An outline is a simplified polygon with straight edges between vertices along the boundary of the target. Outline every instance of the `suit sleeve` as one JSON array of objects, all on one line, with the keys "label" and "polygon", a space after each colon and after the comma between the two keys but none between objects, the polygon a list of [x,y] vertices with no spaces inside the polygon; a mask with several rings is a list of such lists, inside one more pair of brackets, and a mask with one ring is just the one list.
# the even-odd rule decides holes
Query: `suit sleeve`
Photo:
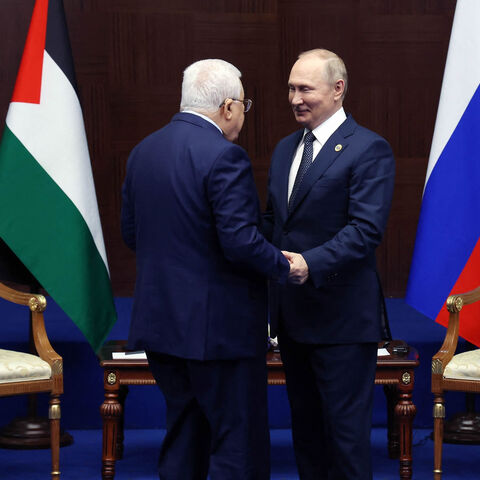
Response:
[{"label": "suit sleeve", "polygon": [[225,257],[231,262],[245,266],[282,283],[286,282],[289,271],[289,266],[288,262],[277,248],[267,242],[263,235],[259,232],[260,210],[250,162],[244,150],[232,144],[222,152],[216,161],[210,173],[207,186],[209,199],[215,219],[218,237]]},{"label": "suit sleeve", "polygon": [[387,221],[393,193],[395,168],[393,154],[389,145],[385,140],[378,138],[372,142],[358,158],[354,164],[351,172],[348,204],[347,208],[348,220],[345,226],[330,240],[319,246],[301,253],[309,266],[310,276],[315,286],[320,286],[325,283],[329,276],[349,267],[354,262],[364,260],[367,256],[372,255],[376,247],[380,244]]},{"label": "suit sleeve", "polygon": [[270,171],[269,174],[268,184],[269,184],[267,191],[267,202],[266,206],[265,211],[262,217],[262,231],[263,235],[267,238],[267,240],[271,242],[273,238],[274,224],[274,218],[275,220],[274,214],[272,200],[270,192]]},{"label": "suit sleeve", "polygon": [[135,221],[134,205],[131,196],[132,195],[131,188],[131,184],[133,172],[133,159],[135,154],[133,151],[127,163],[127,172],[122,189],[122,198],[121,221],[121,231],[123,240],[128,247],[134,251],[136,250]]}]

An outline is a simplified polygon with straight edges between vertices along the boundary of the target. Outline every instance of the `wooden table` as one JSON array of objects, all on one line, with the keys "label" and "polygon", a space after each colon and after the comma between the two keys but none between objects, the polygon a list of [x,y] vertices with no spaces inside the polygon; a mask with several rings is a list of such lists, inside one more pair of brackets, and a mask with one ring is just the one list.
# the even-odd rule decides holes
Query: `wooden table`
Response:
[{"label": "wooden table", "polygon": [[[391,355],[378,358],[375,384],[383,385],[387,401],[388,449],[390,458],[399,458],[399,479],[412,479],[412,423],[417,410],[412,400],[414,384],[414,371],[419,363],[417,351],[411,346],[406,353],[393,353],[393,346],[407,346],[403,341],[396,340],[389,343],[387,348]],[[115,461],[123,457],[124,423],[124,407],[129,385],[154,385],[155,381],[150,373],[146,359],[112,359],[112,351],[125,351],[126,341],[111,341],[104,345],[99,354],[100,365],[104,370],[104,379],[105,399],[100,409],[103,422],[102,480],[113,480],[115,475]],[[268,385],[282,385],[286,382],[279,352],[267,352]]]}]

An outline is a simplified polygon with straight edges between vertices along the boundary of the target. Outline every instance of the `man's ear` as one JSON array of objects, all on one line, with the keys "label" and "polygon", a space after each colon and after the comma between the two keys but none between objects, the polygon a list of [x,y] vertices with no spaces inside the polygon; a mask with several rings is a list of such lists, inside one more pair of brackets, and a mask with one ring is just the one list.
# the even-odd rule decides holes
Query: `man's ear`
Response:
[{"label": "man's ear", "polygon": [[230,120],[232,116],[231,106],[233,102],[231,99],[226,99],[222,108],[222,113],[225,118],[225,119]]},{"label": "man's ear", "polygon": [[345,83],[343,79],[340,79],[336,81],[334,89],[335,89],[335,97],[338,99],[340,99],[343,94],[345,86]]}]

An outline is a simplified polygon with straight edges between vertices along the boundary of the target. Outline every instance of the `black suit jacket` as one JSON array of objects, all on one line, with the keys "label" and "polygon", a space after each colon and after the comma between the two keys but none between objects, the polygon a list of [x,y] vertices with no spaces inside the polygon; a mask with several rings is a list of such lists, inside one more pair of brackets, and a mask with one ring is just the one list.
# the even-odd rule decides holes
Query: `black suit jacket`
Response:
[{"label": "black suit jacket", "polygon": [[290,213],[287,208],[288,176],[295,151],[302,137],[303,130],[298,131],[280,141],[273,153],[269,177],[267,208],[264,219],[265,234],[279,249],[302,253],[309,267],[309,280],[303,285],[272,285],[270,315],[273,336],[280,317],[286,331],[295,341],[310,343],[328,343],[377,342],[383,337],[382,325],[383,299],[376,269],[375,249],[379,244],[386,226],[394,188],[394,158],[389,144],[378,135],[358,125],[349,115],[344,123],[335,131],[322,148],[305,176]]},{"label": "black suit jacket", "polygon": [[233,359],[258,356],[265,352],[267,342],[266,277],[286,280],[289,268],[285,257],[259,234],[260,210],[250,162],[245,150],[225,139],[219,129],[201,117],[188,113],[178,113],[166,127],[149,136],[134,148],[129,158],[123,192],[122,217],[122,234],[127,245],[136,251],[137,273],[129,343],[131,347],[197,360]]}]

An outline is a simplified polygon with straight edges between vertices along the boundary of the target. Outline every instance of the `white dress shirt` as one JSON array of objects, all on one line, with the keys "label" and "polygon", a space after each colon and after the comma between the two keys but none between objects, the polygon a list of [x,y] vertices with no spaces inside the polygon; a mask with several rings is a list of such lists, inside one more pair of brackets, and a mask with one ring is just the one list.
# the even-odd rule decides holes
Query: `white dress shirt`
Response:
[{"label": "white dress shirt", "polygon": [[[330,137],[346,119],[347,117],[342,106],[341,108],[325,121],[314,129],[312,132],[315,136],[315,140],[313,143],[313,162],[315,159],[322,147]],[[289,200],[295,180],[300,164],[304,148],[304,140],[305,134],[309,131],[305,128],[304,133],[293,158],[289,175],[288,190],[288,198]]]},{"label": "white dress shirt", "polygon": [[223,132],[221,128],[211,119],[205,115],[195,111],[186,109],[187,110],[182,110],[181,113],[187,113],[195,115],[200,117],[214,125],[222,134],[223,136]]}]

